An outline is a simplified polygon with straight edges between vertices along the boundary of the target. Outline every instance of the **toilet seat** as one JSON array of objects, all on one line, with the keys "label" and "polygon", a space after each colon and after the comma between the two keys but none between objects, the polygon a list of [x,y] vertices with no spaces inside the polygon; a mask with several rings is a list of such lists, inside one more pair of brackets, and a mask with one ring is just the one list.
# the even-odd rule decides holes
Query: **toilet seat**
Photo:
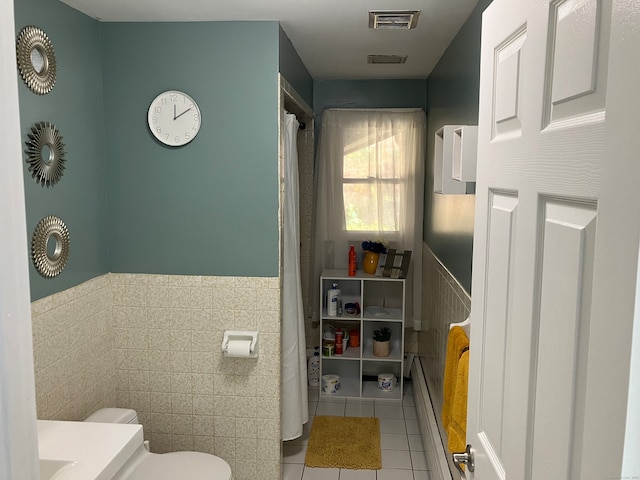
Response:
[{"label": "toilet seat", "polygon": [[178,452],[159,454],[155,454],[143,451],[140,458],[134,460],[131,465],[132,468],[124,473],[123,480],[225,480],[232,480],[230,467],[224,460],[212,455],[196,452]]}]

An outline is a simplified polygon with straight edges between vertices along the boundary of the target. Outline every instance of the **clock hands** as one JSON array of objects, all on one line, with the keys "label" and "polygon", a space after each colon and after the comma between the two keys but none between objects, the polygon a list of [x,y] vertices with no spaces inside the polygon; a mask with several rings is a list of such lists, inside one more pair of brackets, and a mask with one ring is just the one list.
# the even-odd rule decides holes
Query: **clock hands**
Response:
[{"label": "clock hands", "polygon": [[[188,109],[176,116],[174,112],[174,120],[175,120],[183,115],[192,109],[193,108],[188,108]],[[175,104],[174,106],[174,111],[175,109]]]},{"label": "clock hands", "polygon": [[176,116],[176,106],[174,103],[174,115],[173,119],[174,121],[177,117]]}]

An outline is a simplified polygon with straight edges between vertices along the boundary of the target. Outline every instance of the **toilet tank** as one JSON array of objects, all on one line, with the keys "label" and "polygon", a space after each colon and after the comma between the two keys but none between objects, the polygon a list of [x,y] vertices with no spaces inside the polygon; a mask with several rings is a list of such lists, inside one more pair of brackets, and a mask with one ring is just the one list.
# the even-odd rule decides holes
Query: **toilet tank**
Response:
[{"label": "toilet tank", "polygon": [[131,409],[115,408],[104,408],[96,411],[84,419],[85,422],[106,423],[133,424],[139,424],[139,423],[136,411]]}]

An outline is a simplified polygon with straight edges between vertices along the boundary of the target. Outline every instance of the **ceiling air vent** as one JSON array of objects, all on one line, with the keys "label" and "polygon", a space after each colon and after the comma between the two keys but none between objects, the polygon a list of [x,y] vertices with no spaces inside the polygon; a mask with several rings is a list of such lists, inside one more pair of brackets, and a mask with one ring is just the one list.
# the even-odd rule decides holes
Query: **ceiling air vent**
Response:
[{"label": "ceiling air vent", "polygon": [[376,29],[413,29],[416,27],[420,11],[421,10],[400,10],[396,11],[369,11],[369,28]]},{"label": "ceiling air vent", "polygon": [[408,55],[368,55],[367,59],[367,63],[372,64],[401,64],[406,62]]}]

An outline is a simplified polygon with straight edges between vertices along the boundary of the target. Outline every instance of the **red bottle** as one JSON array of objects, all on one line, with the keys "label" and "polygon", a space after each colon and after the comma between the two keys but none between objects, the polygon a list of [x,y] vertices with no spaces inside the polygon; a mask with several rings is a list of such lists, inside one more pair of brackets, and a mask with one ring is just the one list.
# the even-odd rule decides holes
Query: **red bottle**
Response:
[{"label": "red bottle", "polygon": [[354,245],[350,245],[349,256],[349,262],[348,275],[351,276],[355,276],[356,274],[356,254]]},{"label": "red bottle", "polygon": [[335,355],[339,355],[343,354],[343,342],[344,334],[341,328],[337,328],[335,334]]}]

